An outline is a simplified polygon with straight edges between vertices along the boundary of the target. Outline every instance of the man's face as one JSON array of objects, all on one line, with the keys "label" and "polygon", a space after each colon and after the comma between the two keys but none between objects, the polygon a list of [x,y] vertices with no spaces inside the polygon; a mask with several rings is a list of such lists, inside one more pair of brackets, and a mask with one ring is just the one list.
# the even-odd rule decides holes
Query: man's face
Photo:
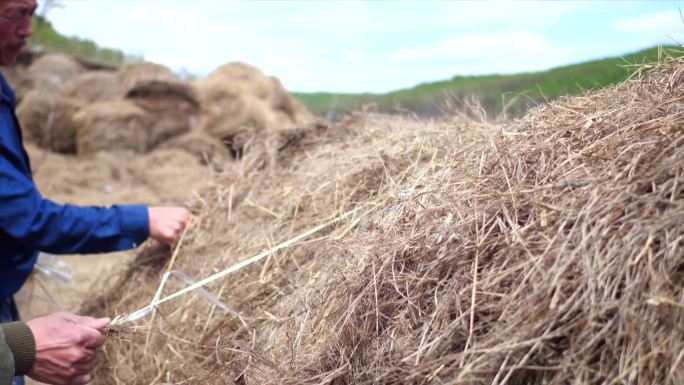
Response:
[{"label": "man's face", "polygon": [[26,41],[32,35],[31,24],[31,19],[36,8],[36,0],[0,0],[0,66],[10,65],[15,61]]}]

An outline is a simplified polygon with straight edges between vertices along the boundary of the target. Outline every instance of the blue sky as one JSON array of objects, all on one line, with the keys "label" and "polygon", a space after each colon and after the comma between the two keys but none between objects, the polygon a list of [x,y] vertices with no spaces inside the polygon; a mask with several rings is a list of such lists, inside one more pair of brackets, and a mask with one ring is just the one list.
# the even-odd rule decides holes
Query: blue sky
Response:
[{"label": "blue sky", "polygon": [[116,48],[168,66],[178,72],[182,69],[199,76],[204,76],[222,64],[233,61],[244,61],[279,79],[291,91],[382,92],[410,87],[419,83],[447,79],[457,75],[508,73],[542,70],[562,65],[631,52],[658,44],[684,43],[684,24],[678,12],[684,1],[457,1],[321,0],[317,1],[142,0],[62,0],[63,7],[50,10],[48,18],[60,33],[92,39],[101,45]]}]

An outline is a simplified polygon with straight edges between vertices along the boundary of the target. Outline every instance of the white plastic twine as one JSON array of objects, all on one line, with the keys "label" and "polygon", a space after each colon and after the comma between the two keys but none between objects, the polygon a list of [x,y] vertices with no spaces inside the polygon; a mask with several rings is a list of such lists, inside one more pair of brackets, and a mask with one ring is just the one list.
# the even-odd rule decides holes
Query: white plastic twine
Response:
[{"label": "white plastic twine", "polygon": [[113,325],[118,325],[129,322],[132,322],[151,314],[157,306],[192,291],[197,290],[203,297],[221,308],[228,313],[236,314],[233,310],[202,288],[205,285],[244,268],[272,254],[277,251],[291,246],[296,243],[353,214],[361,208],[357,208],[341,215],[327,222],[313,228],[289,240],[279,244],[257,255],[236,264],[223,271],[217,273],[198,282],[191,284],[185,288],[160,299],[163,288],[171,275],[176,275],[188,283],[193,281],[183,273],[176,271],[170,271],[164,274],[155,295],[150,304],[127,315],[117,317],[110,323]]}]

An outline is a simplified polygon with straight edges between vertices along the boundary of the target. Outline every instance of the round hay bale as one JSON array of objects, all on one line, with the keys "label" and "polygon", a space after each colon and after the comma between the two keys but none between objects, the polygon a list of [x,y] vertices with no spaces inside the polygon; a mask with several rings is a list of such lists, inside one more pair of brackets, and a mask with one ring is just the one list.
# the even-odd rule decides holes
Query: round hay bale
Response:
[{"label": "round hay bale", "polygon": [[103,71],[92,71],[86,72],[67,81],[63,88],[63,92],[69,96],[87,102],[97,102],[122,98],[124,95],[124,88],[116,72],[101,70]]},{"label": "round hay bale", "polygon": [[193,155],[203,163],[205,164],[226,159],[230,157],[230,151],[221,141],[204,133],[195,131],[173,138],[163,143],[158,147],[161,149],[180,149]]},{"label": "round hay bale", "polygon": [[281,125],[275,110],[271,108],[270,104],[262,100],[253,98],[246,98],[248,120],[245,122],[248,127],[254,127],[259,131],[276,129],[281,127]]},{"label": "round hay bale", "polygon": [[272,108],[279,117],[279,121],[285,124],[289,123],[304,124],[315,122],[315,118],[302,103],[296,100],[289,94],[280,81],[280,80],[275,77],[270,77],[273,84],[273,91],[270,97],[270,103]]},{"label": "round hay bale", "polygon": [[49,53],[41,56],[31,64],[28,70],[28,79],[34,89],[59,89],[68,81],[84,72],[84,69],[78,61],[70,56],[59,53]]},{"label": "round hay bale", "polygon": [[139,107],[146,111],[151,116],[151,124],[149,128],[149,148],[153,148],[167,140],[190,131],[196,127],[199,110],[199,104],[191,87],[186,83],[179,81],[155,80],[139,81],[126,95],[126,98],[132,101]]},{"label": "round hay bale", "polygon": [[193,84],[200,103],[200,126],[202,130],[214,137],[221,139],[232,136],[244,129],[243,124],[247,118],[247,104],[244,100],[242,90],[229,82],[207,78],[198,81]]},{"label": "round hay bale", "polygon": [[206,78],[194,83],[200,103],[200,125],[203,130],[213,136],[227,142],[231,142],[236,135],[246,132],[274,131],[290,127],[296,124],[315,120],[304,108],[292,99],[277,78],[267,76],[257,69],[244,63],[235,62],[224,65],[216,69]]},{"label": "round hay bale", "polygon": [[79,111],[74,117],[76,128],[76,147],[78,155],[93,153],[102,151],[144,153],[148,148],[148,134],[147,125],[149,120],[145,111],[136,106],[132,101],[106,101],[93,104]]},{"label": "round hay bale", "polygon": [[57,93],[36,90],[32,90],[26,94],[17,109],[17,116],[27,139],[44,148],[60,153],[73,154],[76,150],[75,138],[76,132],[73,117],[81,107],[81,103]]},{"label": "round hay bale", "polygon": [[285,89],[279,79],[275,77],[270,77],[272,85],[272,91],[270,97],[270,101],[271,107],[275,110],[282,111],[294,121],[296,118],[296,113],[295,106],[292,99],[289,94]]},{"label": "round hay bale", "polygon": [[127,91],[136,86],[138,82],[154,80],[177,81],[178,77],[168,68],[162,65],[150,62],[140,62],[126,65],[119,70],[119,75],[121,82],[126,90]]},{"label": "round hay bale", "polygon": [[221,66],[214,70],[207,78],[216,81],[223,81],[233,83],[234,87],[241,88],[242,93],[250,94],[257,98],[266,99],[270,97],[273,88],[273,84],[270,78],[266,76],[258,69],[245,63],[237,62],[233,62]]}]

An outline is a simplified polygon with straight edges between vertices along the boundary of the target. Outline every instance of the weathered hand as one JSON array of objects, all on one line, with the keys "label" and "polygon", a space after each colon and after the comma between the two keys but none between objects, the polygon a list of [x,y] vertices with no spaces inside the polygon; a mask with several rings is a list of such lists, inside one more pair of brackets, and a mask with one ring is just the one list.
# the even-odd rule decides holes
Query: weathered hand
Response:
[{"label": "weathered hand", "polygon": [[177,241],[190,220],[190,214],[188,210],[182,207],[148,207],[149,225],[150,226],[149,233],[150,237],[162,243],[170,245]]},{"label": "weathered hand", "polygon": [[95,349],[103,345],[104,339],[100,331],[111,321],[107,318],[96,319],[91,317],[84,317],[64,312],[60,312],[31,320],[26,323],[33,333],[36,344],[36,357],[35,362],[28,374],[32,379],[49,384],[60,385],[81,385],[92,381],[91,371],[93,367],[95,356]]}]

